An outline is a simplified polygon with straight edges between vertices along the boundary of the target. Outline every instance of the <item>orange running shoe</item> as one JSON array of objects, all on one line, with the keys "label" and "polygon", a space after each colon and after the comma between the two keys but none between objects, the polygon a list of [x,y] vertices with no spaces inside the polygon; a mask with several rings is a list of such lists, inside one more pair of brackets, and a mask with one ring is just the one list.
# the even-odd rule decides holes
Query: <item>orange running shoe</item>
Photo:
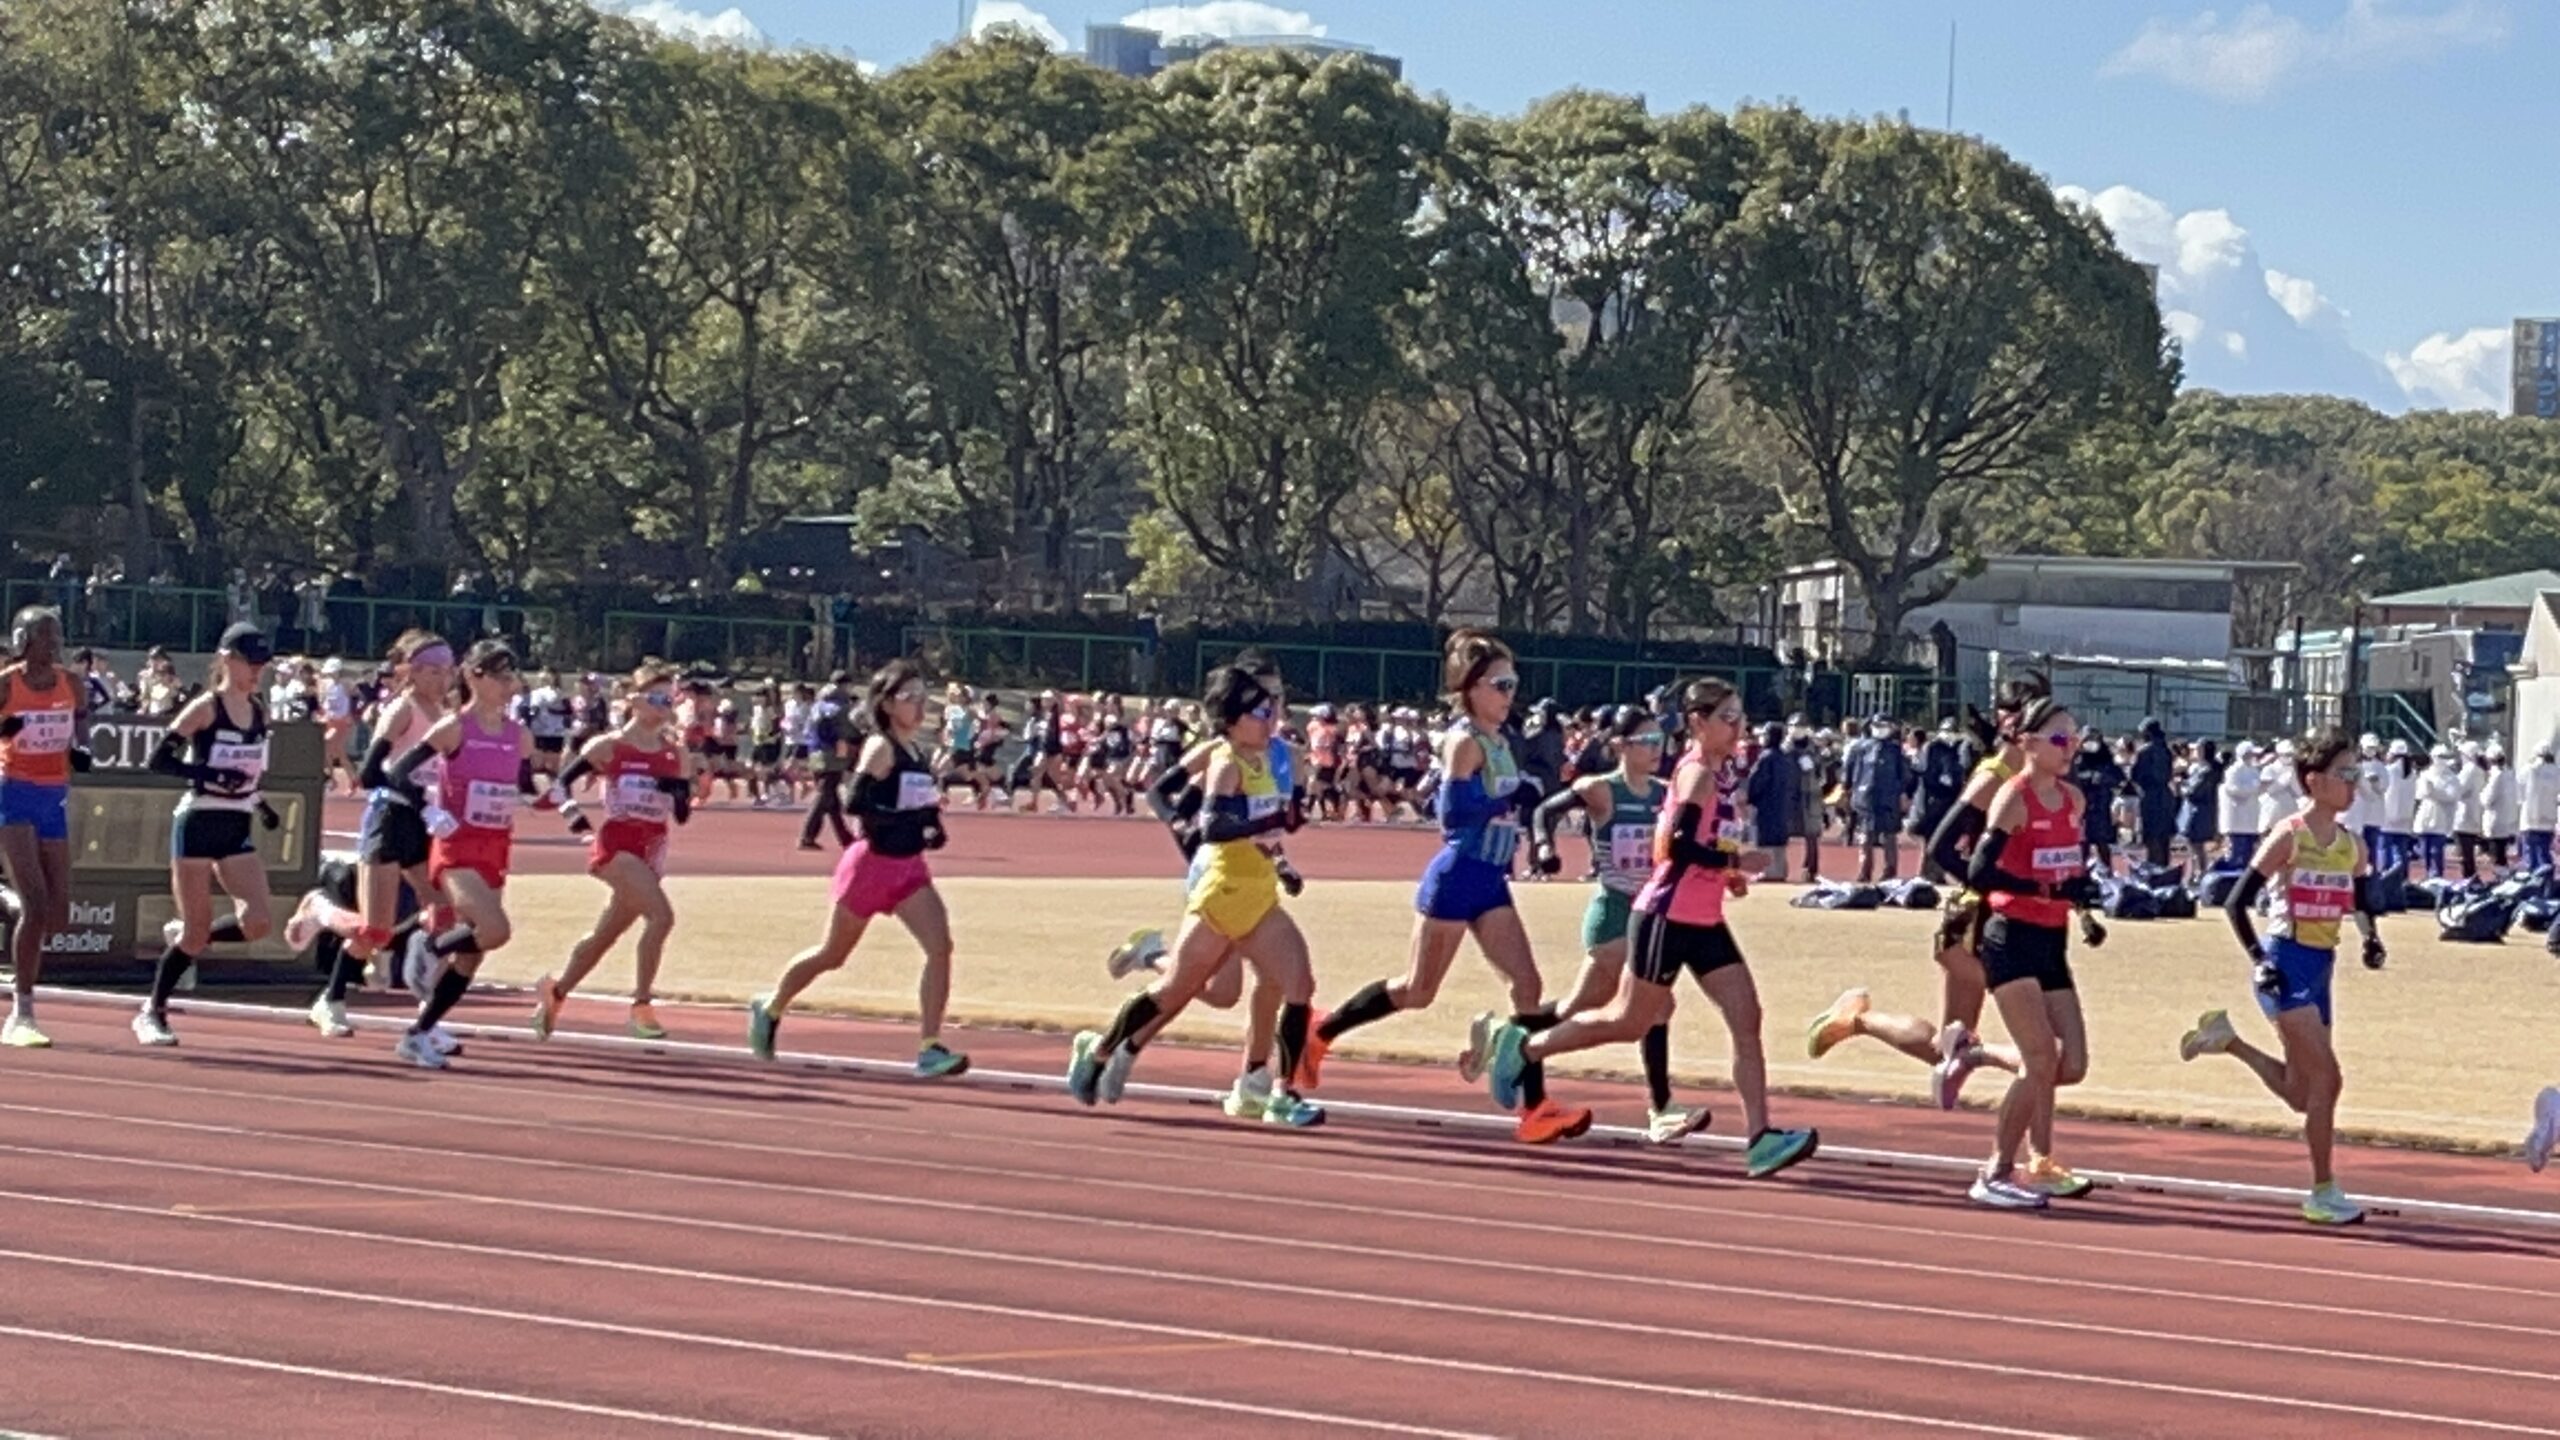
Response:
[{"label": "orange running shoe", "polygon": [[1311,1027],[1306,1043],[1298,1057],[1292,1078],[1296,1089],[1303,1091],[1314,1091],[1320,1085],[1320,1067],[1331,1046],[1315,1027]]},{"label": "orange running shoe", "polygon": [[1516,1138],[1524,1144],[1542,1145],[1577,1137],[1587,1132],[1593,1123],[1592,1111],[1584,1108],[1568,1108],[1550,1099],[1522,1112],[1516,1130]]}]

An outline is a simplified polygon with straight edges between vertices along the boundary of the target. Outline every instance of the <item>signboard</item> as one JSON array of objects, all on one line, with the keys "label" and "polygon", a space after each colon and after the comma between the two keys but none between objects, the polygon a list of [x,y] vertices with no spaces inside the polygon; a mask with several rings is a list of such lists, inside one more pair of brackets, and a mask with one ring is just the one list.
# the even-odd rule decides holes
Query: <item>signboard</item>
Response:
[{"label": "signboard", "polygon": [[[147,981],[165,942],[160,929],[176,913],[168,879],[173,808],[185,784],[146,769],[165,727],[125,718],[95,719],[88,736],[94,769],[74,776],[69,802],[72,881],[70,924],[46,941],[45,983],[134,985]],[[215,946],[199,963],[200,984],[217,985],[310,980],[310,970],[281,943],[281,926],[301,893],[316,883],[320,846],[323,747],[319,727],[306,721],[275,724],[262,792],[282,822],[273,831],[253,825],[255,844],[266,865],[278,933],[253,946]],[[229,902],[216,885],[215,915],[227,915]]]},{"label": "signboard", "polygon": [[2520,319],[2515,322],[2513,338],[2513,412],[2516,416],[2560,420],[2560,318],[2550,319]]}]

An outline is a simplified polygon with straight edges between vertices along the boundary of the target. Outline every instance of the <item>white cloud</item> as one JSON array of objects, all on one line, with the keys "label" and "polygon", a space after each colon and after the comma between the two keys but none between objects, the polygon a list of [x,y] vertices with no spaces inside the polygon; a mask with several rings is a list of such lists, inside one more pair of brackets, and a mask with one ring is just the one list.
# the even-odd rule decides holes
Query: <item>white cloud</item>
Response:
[{"label": "white cloud", "polygon": [[2233,358],[2246,360],[2248,353],[2248,344],[2245,336],[2235,331],[2223,332],[2220,340],[2225,349]]},{"label": "white cloud", "polygon": [[876,77],[880,72],[881,66],[876,62],[855,58],[854,65],[857,73],[866,78]]},{"label": "white cloud", "polygon": [[714,13],[689,9],[670,0],[606,0],[605,7],[667,34],[694,41],[740,45],[762,44],[765,38],[761,31],[741,10],[733,6]]},{"label": "white cloud", "polygon": [[1328,30],[1305,12],[1289,10],[1254,0],[1211,0],[1203,4],[1150,6],[1123,16],[1121,23],[1174,36],[1205,35],[1227,38],[1254,35],[1282,35],[1325,36]]},{"label": "white cloud", "polygon": [[2093,209],[2129,257],[2159,269],[2163,295],[2183,295],[2239,267],[2249,252],[2249,233],[2221,209],[2177,213],[2156,198],[2122,185],[2093,193],[2079,186],[2056,187],[2062,200]]},{"label": "white cloud", "polygon": [[2506,326],[2476,327],[2458,335],[2442,331],[2421,341],[2405,354],[2394,350],[2384,358],[2392,374],[2417,406],[2504,411],[2510,398],[2507,392],[2511,373],[2512,331]]},{"label": "white cloud", "polygon": [[2184,310],[2170,309],[2162,312],[2163,327],[2183,346],[2191,346],[2204,332],[2205,324],[2201,317]]},{"label": "white cloud", "polygon": [[2276,301],[2297,324],[2309,325],[2324,314],[2342,314],[2330,299],[2319,292],[2313,281],[2268,267],[2263,276],[2269,296]]},{"label": "white cloud", "polygon": [[1010,25],[1020,28],[1052,50],[1064,51],[1070,48],[1066,37],[1043,13],[1018,0],[979,0],[970,21],[970,35],[981,36],[998,25]]},{"label": "white cloud", "polygon": [[2261,100],[2295,79],[2427,58],[2448,49],[2496,42],[2507,33],[2504,7],[2489,0],[2459,0],[2432,11],[2410,12],[2392,0],[2349,0],[2343,15],[2317,25],[2256,2],[2228,16],[2210,9],[2181,22],[2156,17],[2100,68],[2103,75],[2148,75],[2186,89],[2234,102]]}]

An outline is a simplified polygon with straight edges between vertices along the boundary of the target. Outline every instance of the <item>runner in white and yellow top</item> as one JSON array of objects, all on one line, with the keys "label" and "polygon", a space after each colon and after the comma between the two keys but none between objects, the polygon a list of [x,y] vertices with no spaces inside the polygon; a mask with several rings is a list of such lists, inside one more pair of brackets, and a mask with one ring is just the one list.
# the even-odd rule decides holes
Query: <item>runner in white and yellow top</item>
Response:
[{"label": "runner in white and yellow top", "polygon": [[[2342,923],[2351,913],[2364,938],[2363,963],[2380,969],[2387,955],[2375,931],[2369,860],[2340,816],[2354,798],[2360,767],[2353,739],[2333,727],[2311,732],[2295,748],[2295,772],[2306,797],[2300,810],[2271,827],[2224,909],[2252,963],[2258,1005],[2279,1032],[2282,1060],[2238,1039],[2226,1011],[2208,1011],[2181,1041],[2182,1059],[2228,1053],[2246,1064],[2272,1092],[2303,1117],[2314,1187],[2302,1206],[2303,1219],[2318,1224],[2356,1224],[2364,1214],[2339,1188],[2332,1169],[2333,1132],[2341,1075],[2332,1040],[2332,971]],[[2262,893],[2270,896],[2269,939],[2261,945],[2250,916]]]}]

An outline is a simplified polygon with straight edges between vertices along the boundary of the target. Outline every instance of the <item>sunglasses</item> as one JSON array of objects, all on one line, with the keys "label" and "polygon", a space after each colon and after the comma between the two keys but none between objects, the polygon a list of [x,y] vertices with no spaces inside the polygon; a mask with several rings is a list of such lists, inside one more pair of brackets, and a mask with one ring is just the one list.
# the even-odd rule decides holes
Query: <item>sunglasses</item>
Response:
[{"label": "sunglasses", "polygon": [[639,703],[661,710],[672,710],[676,703],[673,695],[663,692],[651,691],[641,693],[637,698]]},{"label": "sunglasses", "polygon": [[2052,746],[2059,749],[2070,749],[2077,743],[2076,737],[2068,732],[2049,733],[2043,738]]},{"label": "sunglasses", "polygon": [[1491,678],[1483,682],[1490,688],[1500,694],[1507,696],[1515,694],[1519,688],[1520,683],[1517,675]]},{"label": "sunglasses", "polygon": [[1627,736],[1619,743],[1634,748],[1661,749],[1666,739],[1660,733]]},{"label": "sunglasses", "polygon": [[1275,702],[1268,698],[1244,713],[1249,717],[1267,723],[1271,722],[1276,717],[1277,709]]},{"label": "sunglasses", "polygon": [[920,686],[909,686],[894,692],[891,697],[892,703],[921,703],[925,698],[925,690]]}]

